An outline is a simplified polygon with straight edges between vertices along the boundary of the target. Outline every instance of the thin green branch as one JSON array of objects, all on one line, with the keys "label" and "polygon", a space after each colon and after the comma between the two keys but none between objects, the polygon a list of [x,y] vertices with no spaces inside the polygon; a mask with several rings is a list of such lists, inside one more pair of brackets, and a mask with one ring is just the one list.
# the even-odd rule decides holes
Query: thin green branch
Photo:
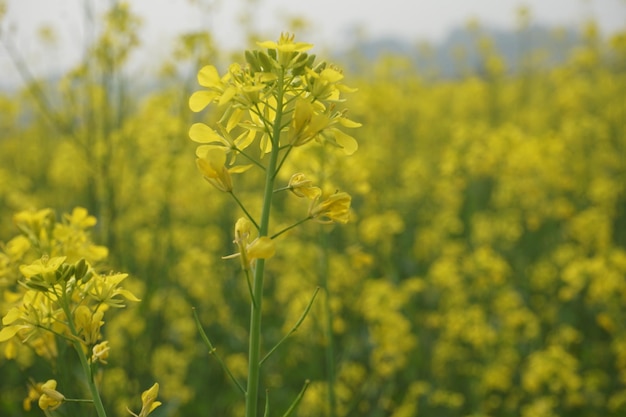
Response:
[{"label": "thin green branch", "polygon": [[291,145],[287,145],[287,150],[283,156],[275,171],[274,175],[277,175],[280,170],[285,162],[287,158],[287,157],[293,148],[293,145],[289,144]]},{"label": "thin green branch", "polygon": [[271,236],[271,240],[294,228],[303,223],[312,219],[314,217],[309,216],[285,228]]},{"label": "thin green branch", "polygon": [[218,354],[217,353],[215,348],[206,334],[201,324],[195,307],[192,307],[194,318],[196,322],[197,327],[203,340],[209,349],[209,354],[213,355],[223,369],[231,379],[243,395],[245,396],[246,392],[244,388],[234,376]]},{"label": "thin green branch", "polygon": [[232,190],[228,192],[236,202],[238,205],[242,210],[246,216],[253,224],[258,231],[260,228],[258,224],[252,216],[247,210],[243,204],[239,199],[234,193]]},{"label": "thin green branch", "polygon": [[265,404],[264,417],[269,417],[270,413],[269,398],[269,391],[270,390],[266,389]]},{"label": "thin green branch", "polygon": [[264,171],[266,170],[265,166],[264,166],[254,158],[235,146],[234,147],[233,145],[232,150],[240,154],[251,162],[258,167]]},{"label": "thin green branch", "polygon": [[321,288],[317,287],[311,299],[307,305],[305,309],[298,320],[286,335],[270,350],[260,362],[259,365],[262,365],[273,353],[279,347],[294,333],[296,332],[307,316],[320,289]]},{"label": "thin green branch", "polygon": [[310,380],[307,379],[305,382],[303,387],[298,395],[292,403],[288,409],[283,415],[283,417],[287,417],[291,416],[293,412],[294,412],[301,401],[310,383]]}]

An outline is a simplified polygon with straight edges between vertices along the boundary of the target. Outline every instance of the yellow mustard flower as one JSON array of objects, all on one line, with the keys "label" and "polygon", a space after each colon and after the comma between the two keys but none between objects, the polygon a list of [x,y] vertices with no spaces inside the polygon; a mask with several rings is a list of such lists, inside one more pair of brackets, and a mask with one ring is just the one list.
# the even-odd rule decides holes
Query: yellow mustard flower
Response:
[{"label": "yellow mustard flower", "polygon": [[86,229],[92,227],[97,223],[97,219],[93,216],[89,215],[87,209],[80,207],[75,207],[70,214],[65,214],[64,217],[70,224],[80,229]]},{"label": "yellow mustard flower", "polygon": [[312,200],[318,199],[322,192],[320,188],[312,185],[312,181],[307,179],[303,173],[297,173],[292,175],[288,183],[288,189],[294,194],[299,197],[304,197],[308,198]]},{"label": "yellow mustard flower", "polygon": [[277,60],[278,64],[285,68],[286,68],[296,61],[299,54],[307,51],[313,47],[312,44],[301,42],[294,42],[295,36],[294,34],[285,33],[281,33],[278,42],[270,41],[259,42],[256,44],[269,50],[275,50],[277,53]]},{"label": "yellow mustard flower", "polygon": [[56,390],[57,384],[56,380],[49,380],[40,386],[41,394],[39,398],[38,403],[39,407],[43,410],[54,410],[58,408],[65,400],[65,396]]},{"label": "yellow mustard flower", "polygon": [[92,347],[92,351],[91,362],[94,363],[99,362],[103,364],[107,364],[107,360],[109,356],[110,349],[108,341],[104,341]]},{"label": "yellow mustard flower", "polygon": [[55,331],[64,331],[56,327],[62,326],[60,318],[62,311],[51,302],[49,298],[44,296],[41,292],[33,290],[29,290],[24,293],[22,300],[21,305],[13,307],[8,311],[2,319],[3,328],[0,331],[0,342],[5,342],[17,335],[23,341],[28,340],[32,343],[41,336],[40,330],[45,329],[55,328]]},{"label": "yellow mustard flower", "polygon": [[336,222],[346,224],[349,220],[349,216],[351,201],[351,196],[344,192],[339,192],[330,196],[325,200],[312,206],[309,212],[310,217],[322,223],[329,223]]},{"label": "yellow mustard flower", "polygon": [[29,384],[27,396],[23,401],[22,406],[25,411],[30,411],[32,408],[32,403],[39,400],[39,398],[41,395],[41,389],[42,383],[36,383],[32,382]]},{"label": "yellow mustard flower", "polygon": [[341,92],[353,92],[358,91],[354,88],[351,88],[346,86],[341,83],[344,77],[342,72],[338,69],[331,66],[327,66],[320,70],[315,70],[307,68],[306,72],[307,76],[305,80],[310,93],[316,100],[335,101],[340,101],[340,96]]},{"label": "yellow mustard flower", "polygon": [[[230,116],[226,127],[219,126],[222,130],[221,134],[211,128],[203,123],[196,123],[191,126],[189,132],[189,137],[194,141],[203,144],[197,147],[196,154],[197,158],[204,158],[209,149],[216,148],[222,148],[227,153],[233,151],[233,156],[245,149],[254,141],[258,129],[249,129],[233,139],[229,133],[239,122],[243,115],[241,109],[235,109]],[[251,127],[248,122],[246,126]]]},{"label": "yellow mustard flower", "polygon": [[294,42],[295,34],[285,33],[281,33],[278,42],[270,41],[265,41],[256,43],[261,47],[269,49],[275,49],[281,52],[304,52],[312,48],[314,46],[310,43],[298,42]]},{"label": "yellow mustard flower", "polygon": [[119,284],[129,276],[125,273],[117,273],[108,275],[94,274],[92,278],[85,285],[86,291],[91,298],[96,302],[105,304],[111,307],[124,307],[123,300],[117,297],[119,296],[131,301],[137,302],[142,301],[133,294],[133,293],[120,287]]},{"label": "yellow mustard flower", "polygon": [[133,413],[128,407],[127,410],[132,416],[137,417],[146,417],[153,411],[162,404],[160,401],[155,401],[158,395],[159,389],[159,384],[155,383],[152,387],[142,393],[141,397],[142,401],[142,406],[141,411],[137,414]]},{"label": "yellow mustard flower", "polygon": [[29,265],[22,265],[19,269],[26,279],[32,279],[35,277],[41,277],[45,284],[54,284],[57,282],[58,278],[57,272],[67,257],[55,257],[49,258],[45,256],[35,261]]},{"label": "yellow mustard flower", "polygon": [[31,210],[21,211],[14,215],[13,220],[20,230],[29,230],[35,233],[36,238],[48,238],[44,236],[46,232],[55,221],[55,215],[53,210],[48,208],[36,211]]},{"label": "yellow mustard flower", "polygon": [[189,100],[189,105],[192,111],[197,112],[202,111],[210,102],[217,100],[221,104],[225,103],[234,95],[235,91],[232,87],[228,87],[227,81],[230,77],[230,73],[228,73],[221,78],[216,68],[212,65],[207,65],[200,70],[198,74],[198,81],[200,85],[208,88],[208,90],[197,91],[192,94]]},{"label": "yellow mustard flower", "polygon": [[240,173],[245,171],[251,167],[249,165],[226,168],[226,151],[222,148],[217,147],[208,149],[204,157],[196,160],[197,165],[203,176],[207,181],[218,189],[225,192],[230,192],[233,188],[232,184],[231,173]]},{"label": "yellow mustard flower", "polygon": [[343,149],[346,154],[351,155],[357,150],[358,144],[356,140],[336,127],[338,125],[348,128],[356,128],[362,125],[345,117],[345,112],[333,111],[333,106],[329,106],[326,110],[323,106],[317,105],[306,99],[298,99],[294,107],[294,115],[287,135],[289,143],[294,146],[301,146],[309,142],[314,139],[318,141],[322,139],[326,142]]},{"label": "yellow mustard flower", "polygon": [[289,143],[295,146],[302,146],[318,136],[322,131],[331,125],[331,118],[325,113],[320,113],[309,100],[300,99],[296,101],[293,120],[288,132]]},{"label": "yellow mustard flower", "polygon": [[241,217],[237,221],[235,227],[235,238],[234,243],[239,247],[239,252],[235,254],[223,257],[223,259],[231,259],[237,257],[241,257],[241,261],[243,269],[249,269],[253,262],[257,259],[267,259],[272,257],[275,253],[275,246],[273,240],[266,236],[258,237],[250,242],[252,224],[249,219]]},{"label": "yellow mustard flower", "polygon": [[74,320],[77,331],[84,341],[87,346],[92,345],[100,339],[101,334],[100,329],[104,323],[102,319],[105,313],[100,309],[93,311],[85,305],[80,305],[74,312]]}]

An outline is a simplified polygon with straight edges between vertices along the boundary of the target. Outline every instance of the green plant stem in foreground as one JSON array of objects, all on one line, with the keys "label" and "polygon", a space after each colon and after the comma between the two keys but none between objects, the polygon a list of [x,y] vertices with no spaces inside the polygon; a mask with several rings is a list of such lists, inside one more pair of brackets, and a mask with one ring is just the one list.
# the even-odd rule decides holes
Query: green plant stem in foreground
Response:
[{"label": "green plant stem in foreground", "polygon": [[321,285],[325,293],[323,309],[325,314],[325,319],[324,328],[327,341],[325,354],[326,358],[327,384],[327,396],[329,417],[336,417],[335,372],[333,322],[333,314],[331,306],[331,297],[328,279],[330,272],[328,254],[328,235],[321,229],[320,234],[321,257],[320,262]]},{"label": "green plant stem in foreground", "polygon": [[68,306],[65,297],[62,297],[62,307],[68,320],[68,325],[71,333],[74,337],[72,340],[72,345],[78,356],[84,373],[86,377],[88,385],[94,406],[95,406],[98,417],[107,417],[107,415],[98,390],[95,384],[91,367],[85,354],[78,338],[78,333],[72,319],[73,316]]},{"label": "green plant stem in foreground", "polygon": [[[248,381],[246,395],[245,417],[257,417],[258,398],[260,374],[260,347],[262,315],[263,288],[265,259],[258,259],[254,270],[253,291],[253,298],[255,302],[251,304],[249,348]],[[265,185],[262,211],[259,226],[259,236],[268,236],[269,222],[272,203],[274,185],[279,150],[279,141],[282,122],[284,69],[277,79],[277,106],[275,118],[273,123],[272,140],[272,148],[267,168],[265,174]]]}]

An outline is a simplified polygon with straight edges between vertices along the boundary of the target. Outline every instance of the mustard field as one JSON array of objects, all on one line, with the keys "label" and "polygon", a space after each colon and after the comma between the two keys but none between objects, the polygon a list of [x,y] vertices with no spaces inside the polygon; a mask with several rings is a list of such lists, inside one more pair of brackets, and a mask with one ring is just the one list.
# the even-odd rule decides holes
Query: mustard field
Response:
[{"label": "mustard field", "polygon": [[249,52],[219,50],[208,33],[188,34],[160,67],[158,81],[143,92],[122,70],[137,44],[135,18],[122,6],[107,16],[107,29],[81,64],[54,81],[31,79],[21,90],[0,96],[0,416],[300,416],[581,417],[626,415],[626,32],[601,37],[591,22],[566,61],[547,67],[536,54],[513,71],[479,33],[481,67],[450,79],[415,66],[407,57],[390,54],[370,63],[354,55],[332,63],[304,39],[285,34],[251,44]]}]

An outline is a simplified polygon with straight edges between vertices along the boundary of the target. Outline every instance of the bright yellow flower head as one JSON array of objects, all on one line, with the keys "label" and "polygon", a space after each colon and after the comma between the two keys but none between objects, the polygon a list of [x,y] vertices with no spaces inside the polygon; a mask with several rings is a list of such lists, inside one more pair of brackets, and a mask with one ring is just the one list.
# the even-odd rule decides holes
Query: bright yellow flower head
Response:
[{"label": "bright yellow flower head", "polygon": [[74,320],[76,328],[86,345],[88,346],[92,345],[100,339],[100,329],[104,323],[102,319],[104,314],[100,309],[94,312],[85,305],[82,305],[77,307],[74,313]]},{"label": "bright yellow flower head", "polygon": [[351,201],[351,196],[344,192],[339,192],[330,196],[325,200],[311,207],[309,214],[311,218],[317,219],[320,223],[329,223],[336,222],[346,224],[349,220],[349,216]]},{"label": "bright yellow flower head", "polygon": [[198,158],[196,161],[198,167],[206,180],[218,189],[225,192],[229,192],[232,191],[232,180],[229,172],[225,165],[226,161],[226,152],[219,148],[213,148],[208,150],[203,158]]},{"label": "bright yellow flower head", "polygon": [[282,67],[286,68],[297,61],[298,55],[312,48],[312,44],[301,42],[294,42],[295,36],[294,34],[282,33],[279,38],[278,42],[270,41],[259,42],[258,45],[272,51],[276,51],[277,55],[276,60]]},{"label": "bright yellow flower head", "polygon": [[28,265],[24,265],[20,266],[20,271],[24,276],[25,278],[30,279],[36,276],[43,278],[44,282],[50,285],[56,283],[58,278],[57,271],[67,257],[55,257],[49,258],[45,256]]},{"label": "bright yellow flower head", "polygon": [[301,146],[316,138],[321,132],[332,124],[330,117],[324,112],[320,112],[309,100],[300,99],[296,101],[293,120],[288,133],[289,141],[293,146]]},{"label": "bright yellow flower head", "polygon": [[285,33],[281,33],[278,42],[270,41],[265,41],[256,43],[261,47],[271,49],[275,49],[281,52],[304,52],[312,48],[314,46],[312,44],[301,42],[294,42],[295,36],[294,34]]}]

